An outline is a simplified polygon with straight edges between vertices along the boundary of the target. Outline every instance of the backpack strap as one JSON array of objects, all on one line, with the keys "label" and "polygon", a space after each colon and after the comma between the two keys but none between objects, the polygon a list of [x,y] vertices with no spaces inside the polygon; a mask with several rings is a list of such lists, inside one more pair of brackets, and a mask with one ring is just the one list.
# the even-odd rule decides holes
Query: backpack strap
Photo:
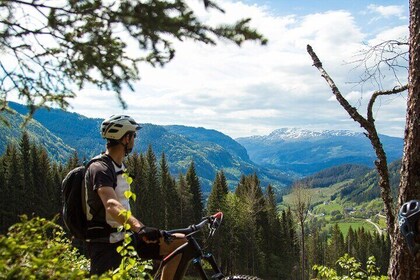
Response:
[{"label": "backpack strap", "polygon": [[[109,234],[118,230],[113,228],[107,224],[105,225],[101,223],[97,225],[92,221],[87,221],[88,225],[87,234],[87,238],[92,240],[102,240],[100,239],[108,240]],[[112,160],[109,156],[103,153],[94,157],[85,164],[86,173],[83,182],[84,189],[86,186],[85,181],[88,174],[87,170],[92,163],[99,161],[103,161],[107,166],[113,170],[113,175],[114,187],[116,186],[118,174],[115,172],[115,168]],[[86,192],[85,188],[82,193],[83,210],[86,216]]]},{"label": "backpack strap", "polygon": [[113,174],[115,175],[113,178],[114,184],[116,184],[118,175],[123,173],[122,171],[117,173],[115,172],[115,168],[113,162],[113,160],[107,154],[103,153],[94,157],[87,163],[85,165],[86,170],[87,170],[89,166],[93,163],[98,161],[102,161],[106,163],[107,166],[113,170]]}]

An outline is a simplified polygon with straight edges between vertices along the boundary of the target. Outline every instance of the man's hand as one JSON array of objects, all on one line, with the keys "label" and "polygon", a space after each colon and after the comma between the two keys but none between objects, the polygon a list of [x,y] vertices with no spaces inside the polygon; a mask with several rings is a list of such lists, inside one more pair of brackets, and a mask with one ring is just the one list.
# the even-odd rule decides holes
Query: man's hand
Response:
[{"label": "man's hand", "polygon": [[143,226],[139,231],[138,233],[141,239],[142,238],[145,242],[150,243],[148,242],[153,243],[158,242],[160,237],[162,237],[162,235],[159,229],[153,227],[149,227]]}]

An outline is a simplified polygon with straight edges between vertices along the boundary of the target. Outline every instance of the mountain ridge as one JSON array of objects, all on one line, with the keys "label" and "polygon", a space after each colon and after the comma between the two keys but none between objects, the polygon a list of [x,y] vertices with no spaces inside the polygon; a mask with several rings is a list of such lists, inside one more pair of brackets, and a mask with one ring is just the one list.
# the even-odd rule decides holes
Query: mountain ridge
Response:
[{"label": "mountain ridge", "polygon": [[[145,123],[139,132],[133,152],[145,153],[150,145],[158,159],[163,152],[166,156],[172,176],[176,176],[180,173],[185,173],[193,160],[203,188],[203,192],[208,193],[217,172],[223,170],[230,187],[233,188],[239,181],[242,174],[248,175],[257,172],[263,186],[270,184],[277,189],[283,188],[291,184],[292,180],[289,175],[277,170],[273,171],[259,166],[250,160],[244,147],[223,133],[213,130],[175,125],[171,126],[162,126]],[[74,151],[78,152],[79,158],[90,158],[105,150],[105,140],[100,137],[99,129],[102,119],[94,119],[56,109],[45,110],[41,108],[34,113],[33,120],[43,124],[46,130],[50,131],[59,138]],[[25,106],[11,102],[10,106],[17,111],[17,114],[26,114],[27,110]]]},{"label": "mountain ridge", "polygon": [[[345,130],[325,130],[319,132],[296,128],[280,128],[265,136],[256,136],[235,138],[235,140],[245,147],[251,160],[260,165],[267,168],[278,168],[287,172],[291,172],[299,176],[307,176],[330,167],[347,163],[350,164],[361,164],[369,167],[373,167],[376,156],[368,138],[362,133]],[[380,135],[381,140],[389,161],[393,161],[402,157],[403,145],[403,138]]]},{"label": "mountain ridge", "polygon": [[[259,177],[263,186],[270,184],[279,189],[290,186],[294,180],[304,177],[330,167],[345,164],[357,164],[372,167],[376,157],[368,140],[363,133],[336,130],[314,131],[297,128],[280,128],[275,130],[268,135],[262,136],[242,137],[234,139],[216,130],[199,127],[192,127],[180,125],[168,125],[142,124],[143,128],[139,131],[134,152],[145,153],[150,145],[158,158],[163,152],[168,160],[171,170],[171,174],[175,176],[186,171],[190,163],[194,161],[201,180],[204,185],[204,191],[208,192],[218,170],[223,170],[227,178],[231,188],[239,182],[240,176],[256,173]],[[89,158],[105,150],[105,140],[101,138],[99,131],[100,124],[102,120],[98,118],[88,118],[78,114],[56,109],[45,110],[41,108],[35,112],[33,119],[59,139],[68,147],[66,154],[76,151],[80,157]],[[403,139],[386,136],[381,136],[389,161],[402,157],[402,151]],[[26,106],[10,102],[10,106],[20,114],[26,114],[27,110]],[[6,135],[0,135],[0,139],[7,137],[11,138]]]}]

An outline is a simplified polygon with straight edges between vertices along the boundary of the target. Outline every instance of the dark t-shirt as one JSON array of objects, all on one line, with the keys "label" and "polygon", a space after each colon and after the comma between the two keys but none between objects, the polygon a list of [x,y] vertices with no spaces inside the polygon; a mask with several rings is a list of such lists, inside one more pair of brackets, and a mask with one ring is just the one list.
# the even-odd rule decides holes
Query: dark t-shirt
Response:
[{"label": "dark t-shirt", "polygon": [[102,187],[113,187],[120,203],[128,210],[130,210],[129,201],[125,198],[124,193],[130,187],[122,176],[125,165],[118,166],[109,156],[107,160],[102,160],[94,162],[88,167],[85,179],[86,193],[86,213],[88,222],[88,239],[97,239],[99,235],[101,240],[105,238],[105,241],[113,243],[123,239],[122,233],[116,232],[116,229],[120,224],[107,214],[102,201],[97,192],[98,189]]}]

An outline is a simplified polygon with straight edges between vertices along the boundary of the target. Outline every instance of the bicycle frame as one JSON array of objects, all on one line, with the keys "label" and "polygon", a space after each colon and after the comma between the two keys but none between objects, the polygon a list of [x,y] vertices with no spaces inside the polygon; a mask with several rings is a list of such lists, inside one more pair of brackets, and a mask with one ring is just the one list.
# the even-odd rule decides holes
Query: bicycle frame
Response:
[{"label": "bicycle frame", "polygon": [[[175,230],[167,231],[168,234],[177,233],[188,233],[185,237],[187,240],[187,242],[176,249],[171,253],[164,258],[160,266],[162,268],[177,255],[182,254],[182,257],[177,270],[174,277],[175,280],[179,280],[183,278],[188,267],[191,262],[203,280],[216,279],[222,279],[224,276],[216,262],[214,256],[210,253],[206,253],[194,237],[194,234],[198,233],[203,226],[208,223],[204,219],[200,224],[188,227],[190,228]],[[203,267],[202,260],[207,261],[210,265],[213,271],[213,275],[209,277],[205,271]],[[223,214],[220,212],[214,215],[222,216]]]}]

